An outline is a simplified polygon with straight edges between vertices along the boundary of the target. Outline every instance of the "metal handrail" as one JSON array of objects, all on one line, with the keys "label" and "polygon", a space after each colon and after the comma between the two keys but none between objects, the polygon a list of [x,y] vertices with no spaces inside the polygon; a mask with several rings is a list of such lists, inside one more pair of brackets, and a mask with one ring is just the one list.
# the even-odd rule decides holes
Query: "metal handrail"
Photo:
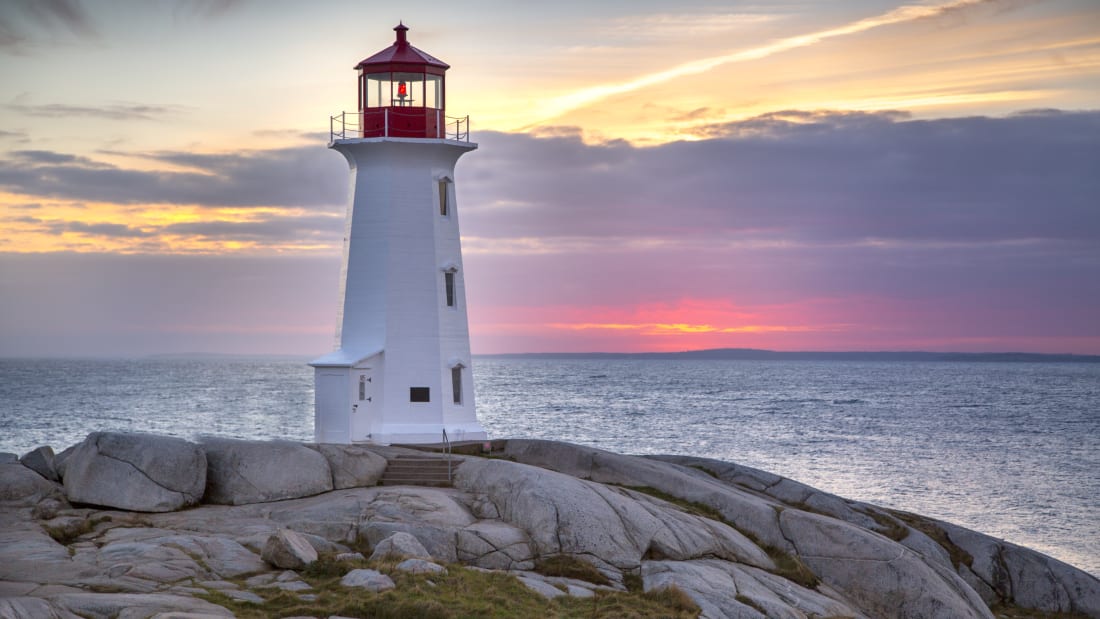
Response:
[{"label": "metal handrail", "polygon": [[[343,111],[336,115],[330,116],[330,141],[350,139],[361,137],[363,129],[362,123],[363,112],[349,112]],[[458,117],[441,115],[442,110],[436,110],[438,115],[436,119],[441,135],[437,138],[457,141],[470,142],[470,124],[469,115]],[[389,120],[391,116],[395,118],[404,117],[420,117],[427,108],[401,108],[385,107],[377,109],[383,110],[384,118],[382,137],[400,137],[391,135]]]},{"label": "metal handrail", "polygon": [[442,431],[444,452],[447,456],[448,472],[448,483],[453,483],[452,474],[452,455],[451,444],[446,430],[444,427]]}]

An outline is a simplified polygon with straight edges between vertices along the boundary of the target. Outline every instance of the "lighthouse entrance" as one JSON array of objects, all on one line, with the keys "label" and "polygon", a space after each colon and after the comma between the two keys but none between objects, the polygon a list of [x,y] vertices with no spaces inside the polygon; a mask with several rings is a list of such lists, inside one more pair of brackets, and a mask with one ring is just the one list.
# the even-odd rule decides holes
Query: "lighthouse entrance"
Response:
[{"label": "lighthouse entrance", "polygon": [[320,370],[316,372],[315,427],[315,436],[318,441],[324,443],[349,443],[350,432],[349,407],[346,385],[348,372],[339,370]]}]

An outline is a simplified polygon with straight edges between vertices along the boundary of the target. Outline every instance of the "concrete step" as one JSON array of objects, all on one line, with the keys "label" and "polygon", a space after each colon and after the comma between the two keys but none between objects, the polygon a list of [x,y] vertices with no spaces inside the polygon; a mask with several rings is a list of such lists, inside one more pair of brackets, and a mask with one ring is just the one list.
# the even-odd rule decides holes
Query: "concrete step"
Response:
[{"label": "concrete step", "polygon": [[453,459],[449,464],[446,458],[426,456],[399,456],[389,461],[380,481],[380,485],[413,485],[437,487],[446,487],[452,485],[448,472],[453,473],[461,462]]}]

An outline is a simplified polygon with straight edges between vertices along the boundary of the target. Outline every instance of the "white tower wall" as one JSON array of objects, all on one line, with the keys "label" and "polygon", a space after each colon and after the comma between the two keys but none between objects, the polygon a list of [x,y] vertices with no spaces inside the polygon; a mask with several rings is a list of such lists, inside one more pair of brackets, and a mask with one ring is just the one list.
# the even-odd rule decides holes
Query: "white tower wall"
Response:
[{"label": "white tower wall", "polygon": [[[335,141],[331,146],[346,157],[352,172],[352,194],[346,228],[336,351],[311,363],[316,369],[316,440],[323,442],[440,443],[445,428],[451,440],[480,440],[487,437],[476,418],[457,207],[454,194],[454,166],[461,155],[478,147],[468,142],[438,139],[366,138]],[[455,404],[451,370],[459,365],[461,403]],[[410,388],[428,388],[429,402],[412,402]],[[441,215],[439,190],[447,191],[447,215]],[[447,273],[453,274],[452,304],[448,304]],[[342,383],[335,375],[347,377]]]}]

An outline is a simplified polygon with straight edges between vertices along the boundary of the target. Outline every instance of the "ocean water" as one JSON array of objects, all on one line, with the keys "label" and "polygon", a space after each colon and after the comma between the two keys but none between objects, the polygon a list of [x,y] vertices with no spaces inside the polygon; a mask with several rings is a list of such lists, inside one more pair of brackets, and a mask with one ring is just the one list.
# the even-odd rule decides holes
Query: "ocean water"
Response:
[{"label": "ocean water", "polygon": [[[475,357],[473,366],[480,420],[493,437],[530,437],[570,441],[626,453],[679,453],[722,459],[767,470],[840,495],[939,518],[1034,548],[1100,576],[1100,364],[792,361],[733,361],[508,359]],[[22,454],[44,443],[59,451],[96,430],[144,431],[193,438],[206,434],[246,438],[312,440],[313,372],[303,361],[237,360],[0,360],[0,450]]]}]

